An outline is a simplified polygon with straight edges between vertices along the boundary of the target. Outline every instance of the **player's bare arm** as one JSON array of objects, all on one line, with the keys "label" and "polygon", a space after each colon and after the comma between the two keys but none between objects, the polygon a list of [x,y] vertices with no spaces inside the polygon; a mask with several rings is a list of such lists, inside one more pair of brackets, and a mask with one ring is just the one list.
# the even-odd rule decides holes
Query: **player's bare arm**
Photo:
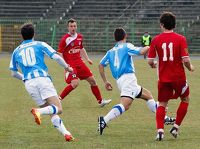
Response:
[{"label": "player's bare arm", "polygon": [[103,65],[99,64],[99,72],[103,81],[105,84],[105,86],[106,90],[111,91],[112,90],[112,86],[110,82],[106,80],[108,79],[107,78],[105,74],[104,67]]},{"label": "player's bare arm", "polygon": [[93,64],[92,59],[91,61],[87,54],[86,50],[84,48],[80,50],[81,55],[88,63],[92,65]]},{"label": "player's bare arm", "polygon": [[140,54],[143,55],[147,53],[149,49],[149,46],[147,46],[143,47],[140,51]]},{"label": "player's bare arm", "polygon": [[194,66],[192,65],[189,57],[185,57],[184,59],[183,57],[183,62],[185,66],[189,71],[193,72],[194,70]]}]

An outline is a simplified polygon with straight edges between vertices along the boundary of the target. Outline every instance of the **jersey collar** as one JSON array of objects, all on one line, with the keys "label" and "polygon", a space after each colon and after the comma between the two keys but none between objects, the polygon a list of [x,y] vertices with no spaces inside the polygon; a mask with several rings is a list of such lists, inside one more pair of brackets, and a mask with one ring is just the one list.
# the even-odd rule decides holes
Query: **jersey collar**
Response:
[{"label": "jersey collar", "polygon": [[27,39],[29,40],[25,40],[21,43],[24,44],[34,41],[32,40],[34,39]]}]

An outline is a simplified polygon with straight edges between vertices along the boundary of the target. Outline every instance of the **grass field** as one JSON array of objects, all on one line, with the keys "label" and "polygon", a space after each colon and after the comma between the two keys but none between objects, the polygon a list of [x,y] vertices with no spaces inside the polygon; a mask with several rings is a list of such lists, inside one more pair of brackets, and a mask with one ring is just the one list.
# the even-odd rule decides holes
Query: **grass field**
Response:
[{"label": "grass field", "polygon": [[[191,101],[188,113],[182,126],[180,131],[180,135],[177,139],[173,139],[169,133],[170,126],[165,126],[165,139],[161,142],[156,142],[155,139],[156,132],[155,125],[155,119],[154,114],[149,111],[144,101],[140,100],[134,101],[132,107],[124,115],[109,123],[109,128],[106,128],[103,135],[101,137],[97,132],[97,117],[100,115],[105,115],[113,106],[119,102],[119,93],[114,80],[112,79],[110,73],[108,76],[109,80],[113,83],[114,88],[112,92],[108,92],[104,89],[104,85],[101,80],[97,70],[97,67],[99,59],[93,59],[94,65],[90,67],[94,74],[104,97],[113,99],[111,104],[103,108],[99,108],[95,99],[91,93],[90,88],[87,82],[83,81],[80,82],[80,86],[69,95],[63,102],[63,112],[62,117],[64,122],[67,127],[73,134],[76,139],[76,142],[65,142],[63,137],[53,127],[48,116],[43,116],[41,126],[36,125],[29,110],[35,105],[24,88],[23,83],[11,77],[8,69],[10,56],[0,57],[0,125],[0,149],[62,149],[66,148],[71,149],[168,149],[166,148],[174,149],[200,149],[200,119],[199,115],[200,95],[200,60],[194,60],[192,61],[196,69],[195,73],[188,73],[188,81],[190,85],[191,95]],[[142,59],[138,59],[135,61],[136,73],[139,84],[149,89],[153,94],[156,99],[157,93],[156,79],[157,81],[156,71],[149,68],[146,61]],[[47,64],[55,86],[59,93],[65,85],[64,81],[62,68],[57,65],[57,63],[51,60],[47,60]],[[169,105],[168,115],[175,116],[176,108],[178,106],[179,100],[175,101],[171,101]]]}]

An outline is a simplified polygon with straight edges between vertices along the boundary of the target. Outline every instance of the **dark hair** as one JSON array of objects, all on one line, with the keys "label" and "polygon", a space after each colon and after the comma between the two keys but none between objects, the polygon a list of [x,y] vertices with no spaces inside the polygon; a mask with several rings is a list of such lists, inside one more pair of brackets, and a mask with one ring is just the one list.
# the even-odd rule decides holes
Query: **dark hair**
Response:
[{"label": "dark hair", "polygon": [[70,22],[71,23],[77,22],[75,19],[71,18],[67,21],[68,26]]},{"label": "dark hair", "polygon": [[176,19],[175,15],[171,12],[163,12],[160,17],[160,23],[164,25],[162,26],[166,29],[171,30],[175,28],[176,23]]},{"label": "dark hair", "polygon": [[118,41],[116,42],[123,40],[125,38],[126,32],[122,27],[118,27],[120,28],[116,28],[114,32],[115,41]]},{"label": "dark hair", "polygon": [[21,30],[21,34],[24,40],[28,40],[33,38],[34,34],[34,28],[33,24],[29,23],[25,23],[27,24],[22,25]]}]

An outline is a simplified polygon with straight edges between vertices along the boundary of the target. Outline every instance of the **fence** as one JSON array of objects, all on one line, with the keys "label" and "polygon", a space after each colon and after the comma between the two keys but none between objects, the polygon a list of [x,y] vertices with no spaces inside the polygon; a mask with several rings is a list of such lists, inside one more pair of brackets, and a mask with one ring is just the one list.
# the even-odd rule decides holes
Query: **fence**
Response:
[{"label": "fence", "polygon": [[[82,33],[84,37],[84,46],[88,52],[89,51],[96,52],[108,50],[112,47],[114,43],[113,32],[115,28],[120,26],[124,27],[127,32],[128,36],[128,42],[132,42],[135,45],[140,46],[140,39],[143,33],[147,30],[153,37],[160,32],[160,29],[158,21],[150,21],[152,20],[144,21],[145,20],[140,21],[136,21],[132,18],[127,18],[123,17],[118,19],[112,20],[106,20],[94,19],[86,18],[81,20],[77,20],[78,22],[78,32]],[[35,40],[45,41],[56,49],[60,38],[64,35],[67,31],[66,21],[48,20],[42,20],[44,21],[38,20],[0,20],[0,51],[6,51],[10,52],[15,49],[16,46],[22,41],[20,33],[20,26],[26,22],[32,22],[35,27]],[[192,45],[192,41],[194,41],[193,36],[194,30],[191,30],[191,26],[188,28],[188,22],[182,21],[178,21],[177,24],[176,31],[188,37],[189,46]],[[191,52],[198,51],[199,46],[197,43],[197,47],[192,47]],[[194,33],[195,40],[196,38]]]}]

